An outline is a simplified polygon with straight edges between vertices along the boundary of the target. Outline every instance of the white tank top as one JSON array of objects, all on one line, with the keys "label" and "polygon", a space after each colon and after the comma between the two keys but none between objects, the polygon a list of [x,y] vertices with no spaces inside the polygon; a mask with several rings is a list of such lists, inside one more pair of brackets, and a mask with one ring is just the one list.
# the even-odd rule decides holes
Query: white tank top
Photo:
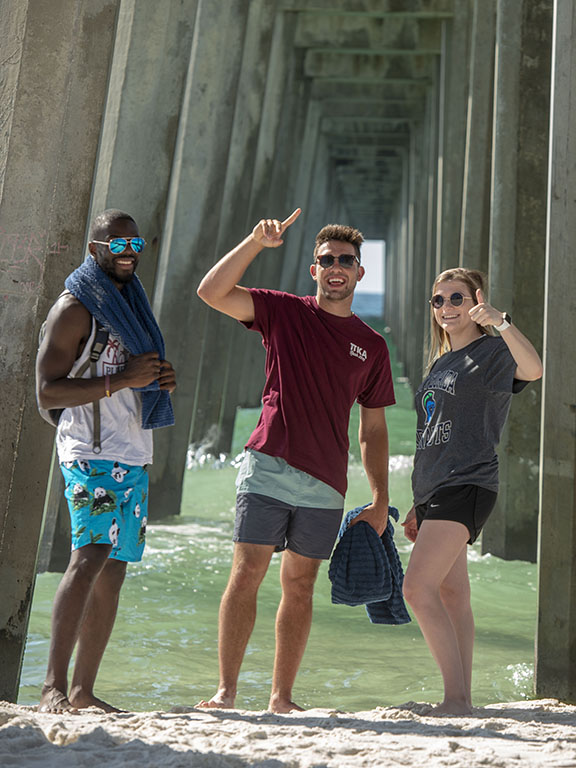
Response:
[{"label": "white tank top", "polygon": [[[144,430],[141,426],[141,395],[127,387],[107,397],[99,399],[101,418],[101,453],[93,452],[93,403],[64,409],[57,428],[56,445],[60,463],[79,459],[90,460],[111,460],[139,466],[152,463],[153,451],[153,441],[152,430]],[[113,375],[124,369],[129,355],[118,338],[110,333],[106,347],[96,364],[96,376]],[[90,355],[97,325],[92,317],[92,331],[83,351],[72,367],[69,376],[73,377]],[[81,378],[92,378],[89,366]]]}]

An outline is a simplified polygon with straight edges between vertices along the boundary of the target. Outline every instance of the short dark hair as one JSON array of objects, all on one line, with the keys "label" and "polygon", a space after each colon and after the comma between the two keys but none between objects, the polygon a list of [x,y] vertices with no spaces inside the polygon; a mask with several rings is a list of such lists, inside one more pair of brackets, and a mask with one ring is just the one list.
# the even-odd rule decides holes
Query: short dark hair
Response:
[{"label": "short dark hair", "polygon": [[100,240],[106,234],[111,224],[120,220],[128,220],[136,224],[136,223],[131,215],[118,209],[107,209],[95,216],[91,223],[89,234],[89,241]]},{"label": "short dark hair", "polygon": [[362,233],[358,230],[350,226],[337,224],[328,224],[322,228],[316,237],[314,252],[315,259],[319,248],[323,243],[333,240],[350,243],[355,248],[358,259],[360,259],[360,248],[364,240]]}]

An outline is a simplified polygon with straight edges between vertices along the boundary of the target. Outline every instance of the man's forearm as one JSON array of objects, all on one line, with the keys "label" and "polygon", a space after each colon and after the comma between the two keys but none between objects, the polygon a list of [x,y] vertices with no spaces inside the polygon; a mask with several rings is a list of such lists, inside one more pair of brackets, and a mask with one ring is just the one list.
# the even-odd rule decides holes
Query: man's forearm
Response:
[{"label": "man's forearm", "polygon": [[263,248],[276,248],[283,244],[282,235],[301,213],[299,207],[283,222],[276,219],[261,219],[250,235],[218,262],[204,277],[197,290],[198,296],[211,307],[242,322],[252,322],[254,318],[254,303],[249,290],[238,285],[247,268]]},{"label": "man's forearm", "polygon": [[388,470],[389,448],[388,431],[384,409],[369,409],[361,408],[360,415],[360,426],[358,436],[363,464],[373,495],[373,501],[376,506],[385,505],[387,510],[388,502]]},{"label": "man's forearm", "polygon": [[175,382],[174,373],[171,364],[165,361],[160,361],[156,352],[146,352],[129,358],[124,368],[112,375],[87,378],[63,376],[49,370],[48,359],[50,355],[41,355],[38,360],[37,377],[37,393],[40,406],[46,409],[66,408],[80,406],[101,399],[127,387],[143,388],[162,377],[165,388],[170,389]]},{"label": "man's forearm", "polygon": [[84,405],[106,397],[106,385],[109,384],[110,395],[128,386],[121,372],[118,373],[110,375],[108,382],[104,376],[89,378],[64,378],[46,383],[38,390],[38,398],[40,406],[48,410],[62,408],[69,408]]},{"label": "man's forearm", "polygon": [[360,441],[362,461],[373,496],[373,503],[378,506],[384,506],[387,508],[389,501],[389,493],[388,470],[389,451],[387,430],[379,434],[371,434],[369,438]]},{"label": "man's forearm", "polygon": [[264,247],[255,240],[251,233],[242,242],[215,264],[203,278],[198,288],[198,294],[206,303],[211,304],[228,295],[235,287],[242,278],[247,268]]},{"label": "man's forearm", "polygon": [[372,492],[372,502],[355,519],[352,524],[362,521],[366,522],[374,528],[380,537],[387,527],[389,498],[388,493],[388,441],[387,430],[385,425],[368,430],[360,430],[359,440],[363,464]]}]

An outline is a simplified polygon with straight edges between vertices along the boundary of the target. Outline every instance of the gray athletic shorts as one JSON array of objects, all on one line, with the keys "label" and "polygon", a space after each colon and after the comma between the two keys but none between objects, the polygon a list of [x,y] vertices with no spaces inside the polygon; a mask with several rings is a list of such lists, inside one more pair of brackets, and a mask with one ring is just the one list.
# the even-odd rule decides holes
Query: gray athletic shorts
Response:
[{"label": "gray athletic shorts", "polygon": [[240,466],[236,482],[237,492],[234,541],[275,546],[277,552],[288,549],[303,556],[318,559],[329,559],[339,530],[343,511],[344,499],[334,488],[304,472],[293,467],[281,458],[269,456],[258,451],[248,450]]}]

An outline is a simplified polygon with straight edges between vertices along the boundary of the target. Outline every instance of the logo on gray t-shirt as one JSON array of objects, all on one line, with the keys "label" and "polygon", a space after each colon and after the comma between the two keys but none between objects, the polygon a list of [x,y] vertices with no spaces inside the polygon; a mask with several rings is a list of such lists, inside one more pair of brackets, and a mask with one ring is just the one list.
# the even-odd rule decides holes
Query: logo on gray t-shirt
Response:
[{"label": "logo on gray t-shirt", "polygon": [[496,337],[484,336],[460,350],[448,352],[439,358],[415,395],[415,405],[418,417],[416,450],[412,482],[415,503],[425,503],[437,488],[448,485],[473,484],[495,491],[498,487],[498,462],[495,450],[508,412],[512,392],[519,391],[525,384],[513,381],[516,364],[503,340]]}]

